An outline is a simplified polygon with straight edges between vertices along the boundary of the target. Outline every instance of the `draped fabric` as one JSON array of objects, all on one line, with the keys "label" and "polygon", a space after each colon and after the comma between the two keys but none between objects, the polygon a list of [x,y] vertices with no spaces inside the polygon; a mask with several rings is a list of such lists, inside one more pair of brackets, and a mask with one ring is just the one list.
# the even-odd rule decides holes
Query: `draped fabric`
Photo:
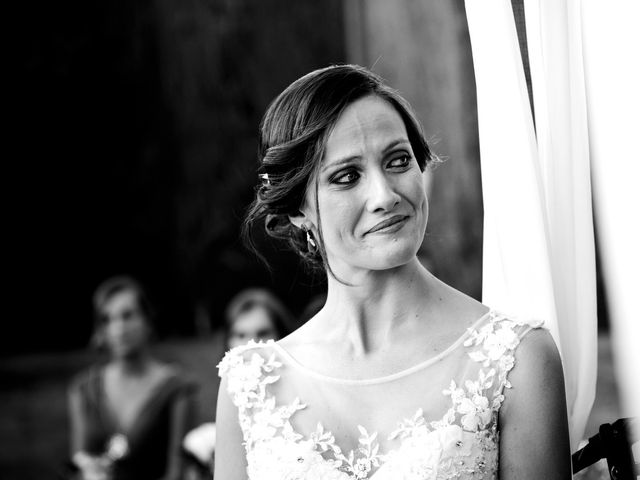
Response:
[{"label": "draped fabric", "polygon": [[[638,373],[640,369],[640,326],[637,302],[639,287],[638,274],[640,270],[640,213],[640,149],[637,144],[640,128],[640,62],[637,57],[640,46],[640,3],[636,0],[583,0],[582,8],[584,63],[588,111],[589,139],[592,168],[593,194],[600,254],[609,306],[614,362],[622,403],[622,416],[640,417],[640,385]],[[636,422],[635,439],[640,439],[640,422]]]},{"label": "draped fabric", "polygon": [[466,7],[476,78],[484,208],[483,301],[501,310],[525,317],[542,319],[556,340],[563,361],[572,448],[581,440],[594,397],[597,366],[597,336],[595,254],[592,216],[587,109],[584,82],[580,0],[525,0],[526,28],[535,115],[535,126],[531,111],[511,3],[507,0],[466,0]]}]

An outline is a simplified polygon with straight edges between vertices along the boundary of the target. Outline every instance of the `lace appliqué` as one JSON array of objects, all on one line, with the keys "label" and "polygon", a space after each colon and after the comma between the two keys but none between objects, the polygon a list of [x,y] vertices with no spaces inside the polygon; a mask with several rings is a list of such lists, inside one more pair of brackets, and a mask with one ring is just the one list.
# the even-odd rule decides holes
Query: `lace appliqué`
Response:
[{"label": "lace appliqu\u00e9", "polygon": [[498,444],[498,434],[496,424],[496,415],[500,405],[489,401],[486,391],[492,387],[495,375],[495,368],[486,373],[480,369],[478,381],[467,380],[461,388],[452,380],[448,389],[443,390],[443,394],[451,397],[451,406],[440,420],[428,422],[424,419],[422,409],[418,410],[413,418],[401,422],[399,428],[391,434],[390,439],[397,438],[404,439],[402,447],[396,451],[385,466],[391,471],[400,469],[405,479],[441,479],[466,478],[485,478],[486,474],[493,475],[497,470]]},{"label": "lace appliqu\u00e9", "polygon": [[468,431],[454,422],[456,417],[455,408],[450,408],[441,420],[428,423],[423,416],[423,412],[420,408],[412,418],[401,422],[398,429],[391,433],[390,439],[402,438],[401,447],[388,455],[387,461],[378,472],[383,479],[400,478],[407,480],[469,478],[484,478],[485,473],[491,471],[492,462],[488,462],[486,452],[492,452],[492,438],[481,430]]},{"label": "lace appliqu\u00e9", "polygon": [[423,416],[423,412],[420,408],[412,418],[404,420],[391,435],[389,439],[399,438],[403,440],[402,447],[387,455],[387,461],[378,473],[389,472],[389,478],[393,478],[392,471],[400,479],[437,479],[468,478],[493,478],[497,472],[498,464],[499,433],[497,429],[498,412],[504,400],[503,389],[512,387],[507,377],[514,364],[514,352],[520,341],[516,329],[523,326],[538,327],[542,322],[532,323],[510,320],[495,312],[491,312],[489,321],[478,330],[469,329],[469,337],[463,344],[469,348],[468,355],[472,360],[481,364],[476,381],[469,379],[459,386],[453,379],[443,393],[451,398],[451,406],[440,420],[428,423]]},{"label": "lace appliqu\u00e9", "polygon": [[238,410],[247,453],[248,475],[251,480],[265,479],[310,480],[396,479],[413,480],[440,480],[457,478],[476,479],[494,478],[497,472],[499,436],[497,425],[498,412],[504,399],[503,388],[512,388],[506,376],[514,365],[514,351],[520,341],[515,329],[526,324],[492,313],[490,320],[478,330],[469,330],[469,338],[463,343],[470,358],[481,365],[477,380],[467,380],[459,386],[453,379],[443,394],[451,398],[451,405],[440,420],[427,422],[420,408],[412,418],[401,421],[388,438],[399,442],[399,446],[384,455],[380,454],[377,433],[369,434],[364,427],[358,426],[360,435],[358,449],[345,454],[336,443],[333,435],[319,421],[315,431],[306,437],[296,432],[290,422],[291,415],[307,406],[297,398],[288,405],[278,406],[274,396],[267,393],[267,386],[279,380],[276,370],[282,365],[273,354],[266,359],[251,349],[270,345],[273,341],[248,344],[230,351],[219,364],[220,376],[228,374],[228,389]]},{"label": "lace appliqu\u00e9", "polygon": [[[257,347],[269,346],[273,341],[256,343],[251,341],[246,345],[236,348],[228,352],[218,366],[220,376],[226,375],[228,379],[228,390],[234,403],[238,408],[240,425],[243,433],[244,443],[247,453],[248,475],[250,479],[285,479],[289,480],[308,479],[347,480],[355,476],[355,470],[360,466],[351,453],[348,458],[343,455],[332,434],[325,431],[320,423],[314,433],[307,438],[294,431],[289,418],[297,411],[307,407],[297,398],[287,405],[277,407],[275,397],[266,393],[266,387],[281,378],[273,372],[282,365],[272,355],[266,360],[255,351],[251,354],[248,353]],[[349,458],[354,472],[350,475],[344,471],[345,463],[349,464]],[[327,452],[333,453],[334,459],[327,460],[322,455]]]},{"label": "lace appliqu\u00e9", "polygon": [[[516,333],[516,329],[524,327],[535,328],[542,326],[543,321],[525,321],[506,317],[498,313],[491,312],[490,320],[478,330],[468,329],[469,338],[464,342],[464,346],[473,348],[468,354],[471,359],[479,363],[486,368],[492,367],[487,371],[481,369],[479,373],[479,382],[484,390],[496,386],[491,396],[493,398],[491,408],[496,413],[504,400],[503,389],[513,387],[507,378],[515,363],[514,351],[520,342],[520,336]],[[478,394],[478,385],[467,382],[466,386],[472,395]],[[456,389],[456,399],[460,395]]]}]

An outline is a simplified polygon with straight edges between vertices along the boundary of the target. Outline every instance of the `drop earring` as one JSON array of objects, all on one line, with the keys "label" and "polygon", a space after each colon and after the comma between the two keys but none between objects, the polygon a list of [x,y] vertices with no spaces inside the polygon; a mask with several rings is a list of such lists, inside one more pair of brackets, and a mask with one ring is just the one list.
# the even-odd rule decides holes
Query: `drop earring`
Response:
[{"label": "drop earring", "polygon": [[306,235],[307,247],[309,253],[313,254],[317,253],[318,249],[318,247],[316,242],[312,235],[310,230],[305,225],[304,227],[304,224],[302,228]]}]

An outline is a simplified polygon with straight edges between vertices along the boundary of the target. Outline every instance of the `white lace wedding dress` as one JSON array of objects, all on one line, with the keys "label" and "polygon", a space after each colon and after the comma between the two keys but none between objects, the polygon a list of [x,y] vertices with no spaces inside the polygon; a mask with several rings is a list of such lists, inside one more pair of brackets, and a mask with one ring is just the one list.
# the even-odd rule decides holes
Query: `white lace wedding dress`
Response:
[{"label": "white lace wedding dress", "polygon": [[300,364],[275,342],[251,343],[229,351],[219,365],[219,375],[227,377],[228,392],[237,407],[247,455],[249,480],[338,480],[361,479],[381,480],[446,479],[497,479],[499,438],[498,413],[504,398],[502,389],[511,387],[507,375],[514,365],[514,353],[522,337],[538,324],[516,321],[490,310],[441,354],[400,372],[375,379],[356,380],[328,377]]}]

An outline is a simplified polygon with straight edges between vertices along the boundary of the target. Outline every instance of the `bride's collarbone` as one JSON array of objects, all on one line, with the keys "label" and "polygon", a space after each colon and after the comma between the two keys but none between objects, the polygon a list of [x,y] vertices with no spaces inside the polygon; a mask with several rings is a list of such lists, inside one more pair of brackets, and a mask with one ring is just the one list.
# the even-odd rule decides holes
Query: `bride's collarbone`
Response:
[{"label": "bride's collarbone", "polygon": [[364,380],[387,376],[412,367],[416,364],[426,360],[446,348],[437,346],[429,347],[417,341],[385,345],[365,352],[356,352],[346,341],[341,344],[330,344],[323,342],[313,345],[282,345],[288,353],[299,364],[322,375],[334,378],[354,380]]},{"label": "bride's collarbone", "polygon": [[327,332],[323,335],[313,331],[299,332],[277,343],[301,365],[328,377],[345,378],[345,371],[351,379],[375,378],[393,374],[429,360],[445,352],[457,342],[473,324],[486,314],[487,308],[482,306],[459,315],[441,318],[428,324],[425,319],[402,331],[394,332],[395,338],[387,339],[377,345],[356,345],[345,336],[340,336]]}]

